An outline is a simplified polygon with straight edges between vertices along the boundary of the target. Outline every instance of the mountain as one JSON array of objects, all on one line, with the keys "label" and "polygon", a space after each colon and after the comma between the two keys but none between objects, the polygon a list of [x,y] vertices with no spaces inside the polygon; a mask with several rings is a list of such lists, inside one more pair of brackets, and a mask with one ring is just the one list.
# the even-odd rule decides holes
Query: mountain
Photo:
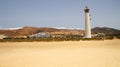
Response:
[{"label": "mountain", "polygon": [[[48,32],[52,33],[57,32],[58,34],[62,32],[63,33],[71,33],[72,31],[73,35],[75,33],[80,33],[78,32],[83,33],[85,32],[83,30],[73,29],[66,29],[68,28],[64,29],[59,29],[55,28],[43,27],[42,28],[34,27],[27,26],[19,29],[7,30],[0,30],[0,35],[13,36],[17,36],[30,35],[41,32]],[[92,29],[92,33],[97,33],[95,32],[104,33],[108,35],[116,34],[120,34],[120,30],[114,29],[115,28],[101,27],[96,27]]]},{"label": "mountain", "polygon": [[107,35],[109,35],[120,34],[120,30],[112,28],[104,27],[96,27],[92,29],[92,32],[97,33],[95,32],[103,33]]},{"label": "mountain", "polygon": [[40,28],[27,26],[20,29],[8,30],[0,30],[0,34],[6,35],[9,36],[18,36],[29,35],[34,34],[40,32],[47,32],[58,31],[58,29],[52,28]]},{"label": "mountain", "polygon": [[23,27],[19,27],[11,28],[2,28],[0,27],[1,30],[12,30],[21,29]]}]

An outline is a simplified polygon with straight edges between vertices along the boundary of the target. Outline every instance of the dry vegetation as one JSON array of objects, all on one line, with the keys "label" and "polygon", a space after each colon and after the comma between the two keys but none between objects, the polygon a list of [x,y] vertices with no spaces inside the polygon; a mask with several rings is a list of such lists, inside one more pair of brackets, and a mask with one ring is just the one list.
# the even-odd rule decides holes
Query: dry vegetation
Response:
[{"label": "dry vegetation", "polygon": [[91,40],[93,41],[70,41],[52,42],[1,42],[0,45],[0,67],[120,67],[120,40],[118,40],[114,39],[116,40],[111,40],[97,41]]}]

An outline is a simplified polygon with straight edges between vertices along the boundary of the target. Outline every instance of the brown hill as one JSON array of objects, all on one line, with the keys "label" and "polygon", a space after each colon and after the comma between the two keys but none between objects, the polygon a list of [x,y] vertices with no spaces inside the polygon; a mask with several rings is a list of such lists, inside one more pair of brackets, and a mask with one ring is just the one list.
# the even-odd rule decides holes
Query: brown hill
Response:
[{"label": "brown hill", "polygon": [[[73,29],[75,30],[65,29],[61,29],[51,28],[43,27],[45,28],[40,28],[27,26],[20,29],[12,30],[0,30],[0,35],[13,36],[18,36],[29,35],[34,34],[40,32],[51,32],[49,33],[53,32],[51,33],[55,32],[60,33],[58,32],[62,33],[60,32],[66,33],[70,33],[68,32],[73,33],[80,33],[78,32],[83,33],[85,32],[83,30],[79,30]],[[93,32],[97,33],[95,32],[104,33],[108,35],[109,34],[120,34],[120,30],[115,29],[106,27],[100,28],[102,27],[96,27],[92,29],[92,33]]]},{"label": "brown hill", "polygon": [[107,35],[111,35],[118,34],[120,35],[120,30],[112,28],[104,27],[96,27],[92,29],[92,32],[97,33],[95,32],[103,33]]},{"label": "brown hill", "polygon": [[52,28],[44,28],[30,27],[26,26],[26,27],[21,28],[23,29],[10,30],[0,30],[0,34],[10,36],[16,36],[29,35],[34,34],[40,32],[49,32],[60,31],[58,29]]}]

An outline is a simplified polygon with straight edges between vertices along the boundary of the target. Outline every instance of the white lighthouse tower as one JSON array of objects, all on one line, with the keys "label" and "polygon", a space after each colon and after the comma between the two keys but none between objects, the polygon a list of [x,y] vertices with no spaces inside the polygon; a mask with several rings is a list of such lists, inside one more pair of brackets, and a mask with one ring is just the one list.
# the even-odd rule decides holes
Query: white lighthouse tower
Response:
[{"label": "white lighthouse tower", "polygon": [[85,12],[85,38],[91,38],[91,34],[90,21],[90,16],[89,11],[90,9],[86,6],[84,10]]}]

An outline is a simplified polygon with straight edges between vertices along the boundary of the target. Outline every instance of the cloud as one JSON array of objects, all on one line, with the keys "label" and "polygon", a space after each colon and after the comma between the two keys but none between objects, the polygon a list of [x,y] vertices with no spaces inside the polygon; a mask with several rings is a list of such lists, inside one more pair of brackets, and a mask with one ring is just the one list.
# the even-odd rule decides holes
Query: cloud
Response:
[{"label": "cloud", "polygon": [[21,29],[23,27],[19,27],[11,28],[4,28],[0,27],[0,29],[5,30],[12,30]]}]

